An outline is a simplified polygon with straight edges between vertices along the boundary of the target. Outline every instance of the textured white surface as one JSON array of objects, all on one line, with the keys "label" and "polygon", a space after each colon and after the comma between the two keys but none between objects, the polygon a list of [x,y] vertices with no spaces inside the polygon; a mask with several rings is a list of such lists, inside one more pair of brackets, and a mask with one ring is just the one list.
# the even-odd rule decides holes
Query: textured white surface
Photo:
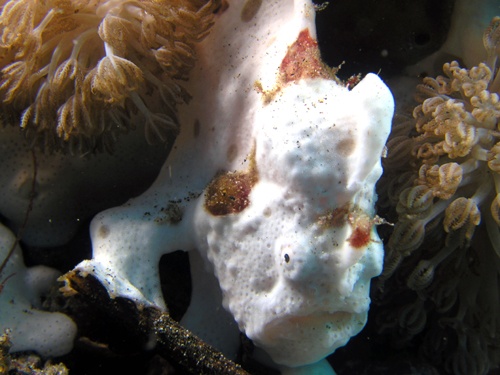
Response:
[{"label": "textured white surface", "polygon": [[[55,283],[57,277],[53,270],[46,267],[39,267],[28,269],[24,266],[20,247],[18,245],[0,277],[0,282],[5,281],[0,296],[0,333],[9,328],[12,345],[11,351],[35,350],[43,356],[59,356],[68,353],[72,348],[77,329],[75,323],[64,314],[39,310],[40,304],[40,292],[47,289],[47,283]],[[0,223],[0,259],[4,259],[14,242],[15,236]]]},{"label": "textured white surface", "polygon": [[[369,241],[358,248],[350,243],[354,225],[348,220],[348,215],[374,217],[374,186],[381,174],[380,158],[390,127],[392,101],[390,92],[375,75],[369,75],[351,91],[337,85],[334,81],[320,80],[303,81],[285,88],[281,96],[258,112],[255,118],[256,163],[260,179],[249,194],[250,205],[240,213],[214,217],[203,208],[204,200],[199,201],[195,216],[197,247],[213,264],[224,294],[224,305],[233,314],[241,329],[258,345],[264,348],[276,362],[292,366],[315,362],[342,346],[364,327],[369,306],[369,280],[381,272],[383,260],[383,246],[373,226],[369,225]],[[346,207],[348,212],[340,224],[326,229],[321,219],[336,209]]]},{"label": "textured white surface", "polygon": [[[287,83],[267,105],[254,85],[258,81],[266,91],[276,88],[280,65],[289,47],[304,29],[314,38],[314,11],[309,1],[276,0],[263,2],[251,20],[241,20],[243,5],[257,2],[230,1],[228,9],[219,16],[213,31],[201,45],[198,62],[188,84],[194,100],[180,114],[182,130],[158,178],[148,191],[124,205],[101,213],[92,222],[93,259],[82,264],[87,272],[96,266],[103,281],[116,293],[164,307],[159,281],[158,266],[161,255],[177,250],[198,251],[205,263],[205,275],[215,273],[221,288],[225,307],[232,315],[240,328],[278,363],[289,367],[316,363],[321,374],[326,364],[320,360],[345,343],[364,326],[369,303],[369,280],[382,270],[382,244],[373,228],[374,186],[381,173],[380,159],[392,118],[393,100],[390,92],[377,76],[369,75],[351,91],[330,80],[316,78]],[[238,332],[230,317],[220,309],[220,293],[215,291],[216,283],[207,275],[205,284],[196,273],[192,303],[182,323],[229,354],[233,353]],[[250,168],[254,150],[258,181],[250,190],[248,207],[237,213],[214,216],[205,208],[205,189],[218,172],[245,171]],[[352,232],[360,229],[366,238],[353,248]],[[200,272],[200,259],[196,258],[191,271]],[[331,222],[334,210],[341,212],[334,226]],[[208,319],[199,318],[206,310]]]}]

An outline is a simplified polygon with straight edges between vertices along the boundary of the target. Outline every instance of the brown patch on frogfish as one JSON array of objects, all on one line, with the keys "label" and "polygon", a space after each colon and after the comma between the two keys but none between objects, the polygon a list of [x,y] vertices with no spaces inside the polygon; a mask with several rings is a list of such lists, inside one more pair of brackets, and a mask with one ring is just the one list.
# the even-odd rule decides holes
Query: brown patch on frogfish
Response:
[{"label": "brown patch on frogfish", "polygon": [[243,211],[250,203],[249,196],[253,187],[257,182],[259,178],[255,160],[255,149],[250,157],[250,164],[248,169],[244,171],[236,171],[232,172],[228,171],[218,173],[205,189],[205,200],[204,207],[210,213],[215,216],[220,216],[239,213]]},{"label": "brown patch on frogfish", "polygon": [[311,37],[309,30],[306,28],[300,32],[295,42],[289,46],[287,52],[282,61],[279,68],[279,76],[276,85],[273,89],[268,91],[264,90],[261,83],[257,81],[254,85],[255,89],[263,95],[263,99],[266,104],[272,101],[285,85],[291,83],[295,83],[302,79],[321,78],[340,82],[335,74],[339,69],[331,68],[322,62],[317,41]]},{"label": "brown patch on frogfish", "polygon": [[284,57],[280,66],[280,78],[283,83],[294,82],[306,78],[320,78],[331,79],[335,76],[334,71],[321,61],[320,53],[317,41],[311,37],[308,29],[304,29],[300,33],[297,39],[293,44],[289,46],[286,56]]},{"label": "brown patch on frogfish", "polygon": [[352,247],[356,249],[360,249],[365,247],[372,241],[371,234],[374,225],[387,224],[391,225],[385,220],[376,215],[372,218],[358,208],[352,208],[348,203],[347,205],[330,210],[325,214],[318,217],[317,222],[322,229],[339,228],[348,224],[351,228],[351,233],[347,240]]}]

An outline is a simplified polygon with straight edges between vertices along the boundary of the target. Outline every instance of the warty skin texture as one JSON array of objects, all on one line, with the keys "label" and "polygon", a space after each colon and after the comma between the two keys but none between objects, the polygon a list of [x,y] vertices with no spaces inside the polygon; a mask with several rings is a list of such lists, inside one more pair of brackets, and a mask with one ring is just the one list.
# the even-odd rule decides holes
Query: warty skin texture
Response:
[{"label": "warty skin texture", "polygon": [[[102,212],[92,221],[93,260],[82,262],[77,268],[98,276],[110,293],[165,307],[159,283],[158,265],[161,255],[180,249],[191,251],[194,277],[192,303],[182,323],[230,355],[235,353],[238,331],[232,320],[285,371],[298,371],[308,363],[325,370],[322,359],[359,332],[364,325],[369,304],[369,280],[381,272],[383,249],[375,230],[374,185],[381,173],[380,158],[390,127],[393,109],[392,94],[376,75],[369,75],[351,91],[336,81],[309,73],[297,81],[281,82],[279,69],[288,49],[305,29],[314,40],[314,10],[310,1],[283,1],[253,2],[230,1],[228,8],[218,14],[213,31],[200,46],[198,65],[194,68],[187,89],[194,98],[189,106],[180,111],[181,132],[156,181],[148,191],[122,206]],[[255,173],[255,179],[227,179],[249,185],[230,189],[243,203],[235,212],[216,214],[207,209],[207,186],[222,173]],[[222,290],[223,304],[231,315],[221,310],[217,283]],[[216,296],[209,299],[200,287]]]}]

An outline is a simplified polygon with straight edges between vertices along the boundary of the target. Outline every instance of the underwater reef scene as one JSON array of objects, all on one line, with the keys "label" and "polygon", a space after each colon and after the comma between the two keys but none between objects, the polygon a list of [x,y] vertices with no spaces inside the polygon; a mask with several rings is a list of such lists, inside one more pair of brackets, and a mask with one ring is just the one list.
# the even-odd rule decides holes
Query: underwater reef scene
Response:
[{"label": "underwater reef scene", "polygon": [[0,4],[0,342],[0,374],[353,374],[492,375],[500,373],[500,3],[496,0],[334,0],[2,0]]}]

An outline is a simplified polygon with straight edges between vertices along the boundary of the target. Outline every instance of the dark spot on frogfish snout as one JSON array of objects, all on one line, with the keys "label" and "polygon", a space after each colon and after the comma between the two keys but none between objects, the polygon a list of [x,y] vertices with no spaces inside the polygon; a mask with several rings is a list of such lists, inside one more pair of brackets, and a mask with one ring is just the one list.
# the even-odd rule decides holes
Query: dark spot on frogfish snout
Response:
[{"label": "dark spot on frogfish snout", "polygon": [[244,210],[250,203],[249,196],[253,187],[258,180],[258,174],[255,162],[255,151],[250,158],[250,165],[247,171],[221,172],[217,174],[207,187],[205,191],[205,209],[214,216],[219,216],[238,213]]},{"label": "dark spot on frogfish snout", "polygon": [[108,226],[106,225],[101,225],[98,230],[98,236],[103,239],[105,239],[110,234],[110,230]]}]

